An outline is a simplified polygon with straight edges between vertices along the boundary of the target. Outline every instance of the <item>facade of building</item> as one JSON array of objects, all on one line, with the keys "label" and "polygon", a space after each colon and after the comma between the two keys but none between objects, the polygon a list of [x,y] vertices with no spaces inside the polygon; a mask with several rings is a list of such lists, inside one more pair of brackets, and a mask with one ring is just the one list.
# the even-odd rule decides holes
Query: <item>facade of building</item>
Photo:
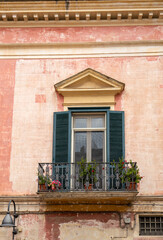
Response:
[{"label": "facade of building", "polygon": [[[19,217],[15,220],[19,233],[15,236],[15,240],[100,240],[159,240],[163,239],[163,112],[162,104],[163,100],[163,4],[162,0],[152,1],[117,0],[67,1],[20,1],[2,1],[0,5],[0,214],[0,220],[4,219],[10,199],[15,201]],[[136,163],[140,171],[141,181],[130,189],[129,182],[121,176],[131,167],[130,160]],[[0,228],[0,240],[11,239],[12,229]],[[61,185],[57,184],[55,189],[50,189],[48,180],[60,181]],[[46,178],[45,189],[39,186],[40,177]],[[86,174],[81,173],[81,160],[83,158]],[[122,172],[118,166],[120,160],[122,164]],[[92,182],[92,189],[87,189]],[[91,170],[90,176],[87,169]]]}]

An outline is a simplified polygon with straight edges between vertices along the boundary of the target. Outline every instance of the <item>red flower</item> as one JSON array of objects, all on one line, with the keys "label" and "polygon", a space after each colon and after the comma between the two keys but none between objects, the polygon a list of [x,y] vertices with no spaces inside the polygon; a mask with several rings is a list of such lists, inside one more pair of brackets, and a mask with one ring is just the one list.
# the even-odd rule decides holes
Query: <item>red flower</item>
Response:
[{"label": "red flower", "polygon": [[91,171],[94,172],[94,170]]},{"label": "red flower", "polygon": [[104,170],[106,168],[101,168]]},{"label": "red flower", "polygon": [[121,163],[124,164],[124,162]]}]

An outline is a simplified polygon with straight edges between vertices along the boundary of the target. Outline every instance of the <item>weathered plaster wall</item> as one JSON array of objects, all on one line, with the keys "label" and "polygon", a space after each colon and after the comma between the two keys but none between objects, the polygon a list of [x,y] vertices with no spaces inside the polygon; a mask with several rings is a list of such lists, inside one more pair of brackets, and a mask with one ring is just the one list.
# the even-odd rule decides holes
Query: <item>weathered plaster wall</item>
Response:
[{"label": "weathered plaster wall", "polygon": [[158,40],[162,39],[163,31],[163,26],[132,26],[124,27],[118,26],[116,27],[79,27],[71,28],[73,27],[61,28],[5,28],[1,28],[0,41],[2,43],[40,43],[44,42],[48,43],[57,42],[96,42],[101,41],[99,42],[111,41],[142,40]]},{"label": "weathered plaster wall", "polygon": [[[1,153],[0,157],[1,163],[5,160],[1,168],[2,174],[5,184],[0,190],[0,194],[28,194],[35,193],[37,189],[37,166],[38,162],[51,162],[52,156],[52,136],[53,128],[52,124],[53,112],[63,110],[62,102],[63,98],[54,92],[54,84],[75,74],[89,67],[118,80],[125,83],[126,87],[124,92],[116,97],[117,102],[115,109],[125,111],[126,158],[131,159],[138,162],[141,173],[144,177],[140,187],[140,194],[163,194],[163,166],[162,162],[163,152],[163,127],[162,123],[163,111],[161,106],[163,98],[163,57],[125,57],[117,58],[93,58],[71,59],[55,59],[1,60],[1,74],[0,78],[1,102],[2,115],[1,119],[4,131],[8,136],[8,140],[1,145]],[[47,28],[1,29],[0,38],[2,42],[10,42],[14,43],[27,42],[51,42],[64,41],[62,42],[91,41],[143,40],[147,39],[152,40],[162,39],[163,27],[157,26],[138,27],[123,27],[63,28]],[[7,111],[10,116],[5,116]],[[4,101],[8,101],[8,103],[4,105]]]},{"label": "weathered plaster wall", "polygon": [[[17,240],[79,240],[88,240],[93,239],[97,240],[101,239],[105,240],[118,239],[132,240],[134,236],[134,231],[132,228],[132,224],[125,224],[122,218],[120,221],[120,215],[116,213],[68,213],[60,213],[42,214],[38,215],[30,214],[20,215],[17,221],[19,231],[16,237]],[[4,231],[0,235],[0,240],[11,240],[11,231]],[[121,217],[128,217],[132,219],[133,215],[130,213]]]},{"label": "weathered plaster wall", "polygon": [[[160,236],[147,236],[143,237],[138,235],[138,221],[137,215],[130,213],[125,214],[111,213],[73,213],[67,212],[65,213],[57,213],[34,215],[36,214],[28,214],[20,215],[16,223],[18,226],[18,233],[16,236],[16,240],[81,240],[88,240],[93,239],[98,240],[100,239],[107,240],[160,240],[163,238]],[[10,240],[12,235],[11,230],[6,231],[5,229],[2,229],[0,233],[0,240]],[[132,221],[125,225],[124,219],[128,218]],[[135,222],[137,225],[136,227]]]},{"label": "weathered plaster wall", "polygon": [[[60,213],[58,214],[48,214],[45,216],[45,220],[46,226],[45,225],[46,233],[46,239],[67,240],[67,239],[76,240],[80,240],[84,239],[86,240],[93,239],[97,239],[97,240],[101,238],[105,240],[106,239],[112,235],[116,236],[125,236],[125,231],[121,229],[120,228],[119,215],[115,213],[64,213]],[[52,227],[53,225],[53,231],[51,231]]]},{"label": "weathered plaster wall", "polygon": [[[163,238],[160,236],[139,236],[139,231],[138,216],[131,213],[122,213],[121,216],[118,212],[112,213],[72,213],[68,212],[64,213],[60,212],[61,213],[39,214],[26,214],[20,215],[16,221],[16,225],[18,226],[18,233],[15,238],[18,240],[84,240],[88,240],[93,239],[97,240],[101,239],[106,240],[162,240]],[[12,229],[9,228],[6,232],[6,228],[2,228],[0,232],[0,240],[10,240],[12,235]],[[126,218],[130,218],[131,222],[126,224],[124,220]],[[0,222],[4,217],[2,214],[0,217]]]},{"label": "weathered plaster wall", "polygon": [[10,163],[11,147],[12,141],[11,137],[12,133],[12,129],[13,107],[14,96],[15,74],[15,60],[0,60],[0,191],[5,191],[7,192],[11,191],[12,187],[12,183],[9,179],[10,175]]}]

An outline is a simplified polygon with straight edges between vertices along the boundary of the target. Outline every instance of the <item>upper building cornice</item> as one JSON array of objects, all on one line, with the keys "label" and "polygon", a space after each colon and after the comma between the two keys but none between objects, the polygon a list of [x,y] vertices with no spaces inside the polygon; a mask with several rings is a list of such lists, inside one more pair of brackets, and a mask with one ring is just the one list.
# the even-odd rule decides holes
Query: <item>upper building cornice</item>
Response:
[{"label": "upper building cornice", "polygon": [[152,1],[154,0],[136,0],[138,1],[130,0],[101,0],[103,1],[97,0],[92,1],[88,0],[81,1],[83,0],[74,1],[76,0],[70,0],[69,3],[68,9],[66,9],[66,5],[64,0],[59,1],[28,1],[24,0],[20,1],[10,1],[6,0],[0,2],[0,27],[45,27],[63,27],[72,26],[76,27],[81,26],[99,26],[142,25],[163,25],[163,0]]}]

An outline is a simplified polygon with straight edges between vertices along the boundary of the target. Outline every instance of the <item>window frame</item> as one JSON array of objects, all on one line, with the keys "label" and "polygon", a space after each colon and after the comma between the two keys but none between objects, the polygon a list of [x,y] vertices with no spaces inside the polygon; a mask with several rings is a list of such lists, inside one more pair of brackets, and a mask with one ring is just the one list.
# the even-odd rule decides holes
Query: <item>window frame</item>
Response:
[{"label": "window frame", "polygon": [[[89,112],[85,113],[87,112],[79,113],[76,112],[72,114],[71,119],[71,154],[71,163],[75,163],[75,143],[75,132],[79,131],[82,132],[87,132],[89,134],[88,132],[102,132],[104,133],[103,154],[103,162],[106,162],[106,148],[107,150],[106,143],[106,135],[107,137],[106,131],[107,127],[106,126],[106,112],[92,112],[94,113]],[[89,122],[90,121],[92,116],[100,116],[100,115],[104,117],[104,127],[94,128],[89,127],[83,128],[75,128],[74,125],[74,120],[76,117],[83,118],[85,115]],[[87,146],[87,150],[86,159],[87,159],[89,163],[90,158],[92,162],[91,153],[88,153],[88,148],[91,152],[91,143],[90,145],[88,141]],[[89,138],[89,137],[87,139],[91,140]]]},{"label": "window frame", "polygon": [[[69,136],[69,140],[71,144],[69,146],[69,157],[68,162],[71,163],[73,151],[72,136],[72,118],[73,114],[89,114],[87,115],[104,113],[106,114],[106,120],[105,122],[106,126],[109,124],[109,115],[110,107],[77,107],[69,107],[68,110],[70,114],[69,115],[69,122],[70,126],[69,131],[70,129]],[[110,145],[109,140],[109,129],[106,127],[106,145],[108,146]],[[106,148],[106,154],[105,156],[106,162],[108,158],[109,160],[109,151],[108,147],[104,147]]]}]

